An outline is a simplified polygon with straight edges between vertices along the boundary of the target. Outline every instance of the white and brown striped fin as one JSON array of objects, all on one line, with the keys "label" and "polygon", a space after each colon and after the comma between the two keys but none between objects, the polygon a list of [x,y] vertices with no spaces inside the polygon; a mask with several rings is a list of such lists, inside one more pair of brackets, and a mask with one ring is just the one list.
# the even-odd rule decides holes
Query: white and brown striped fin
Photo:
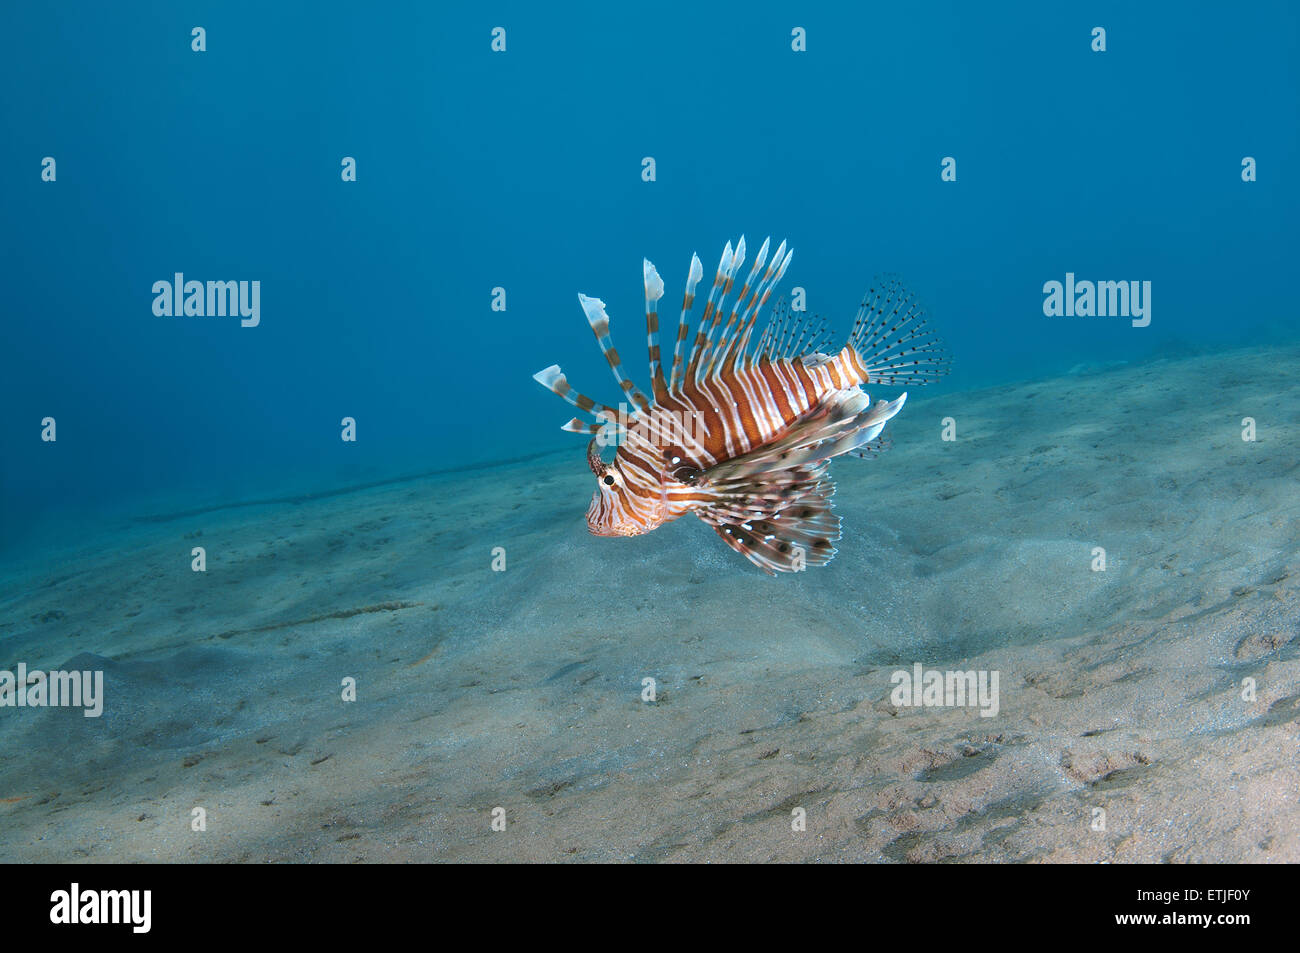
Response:
[{"label": "white and brown striped fin", "polygon": [[574,418],[562,425],[561,429],[570,432],[586,435],[594,435],[605,433],[608,446],[621,443],[626,437],[626,429],[619,425],[615,419],[608,422],[587,423],[578,418]]},{"label": "white and brown striped fin", "polygon": [[618,411],[605,404],[597,402],[575,390],[570,386],[559,365],[552,365],[532,375],[536,381],[572,405],[594,416],[598,416],[603,412],[617,419]]},{"label": "white and brown striped fin", "polygon": [[687,375],[697,383],[706,375],[707,362],[703,360],[712,347],[713,334],[718,326],[727,295],[733,286],[735,273],[743,262],[745,255],[745,242],[743,234],[734,249],[729,241],[725,245],[706,307],[701,320],[687,370]]},{"label": "white and brown striped fin", "polygon": [[724,247],[697,331],[687,361],[686,376],[694,377],[694,372],[707,340],[707,331],[715,309],[718,305],[718,294],[726,282],[726,274],[735,253],[729,240]]},{"label": "white and brown striped fin", "polygon": [[932,383],[948,371],[949,360],[943,345],[926,322],[923,311],[914,298],[895,277],[885,276],[877,279],[862,302],[849,339],[869,373],[867,383],[879,383],[889,386],[910,386]]},{"label": "white and brown striped fin", "polygon": [[762,282],[760,288],[756,289],[750,304],[742,317],[748,317],[752,314],[758,314],[765,305],[772,291],[783,277],[793,255],[793,249],[787,250],[787,243],[783,240],[774,255]]},{"label": "white and brown striped fin", "polygon": [[[762,307],[775,284],[775,280],[762,292],[761,299],[757,303],[757,309],[752,302],[744,318],[744,329],[737,346],[732,366],[733,371],[754,367],[761,354],[761,340],[751,351],[750,346],[753,330]],[[764,336],[770,323],[770,318],[765,325]],[[754,298],[760,297],[756,290]],[[775,279],[779,281],[780,272]],[[790,256],[786,256],[787,263]]]},{"label": "white and brown striped fin", "polygon": [[611,370],[622,391],[642,410],[649,410],[650,402],[635,386],[623,371],[620,358],[610,336],[609,321],[604,302],[597,298],[579,294],[579,300],[595,336]]},{"label": "white and brown striped fin", "polygon": [[[701,356],[695,358],[699,365],[695,377],[697,382],[711,375],[737,370],[754,364],[761,355],[761,348],[749,349],[753,328],[772,291],[783,277],[793,255],[784,240],[768,262],[767,256],[771,238],[765,238],[749,274],[733,307],[728,322],[715,345],[712,341],[712,333],[720,320],[721,302],[707,331],[702,327],[696,344]],[[743,262],[744,252],[743,235],[735,257]],[[762,337],[769,340],[770,316]],[[724,294],[731,289],[731,281],[723,284]],[[729,270],[733,276],[738,267],[738,261]],[[755,280],[766,262],[767,267],[762,276]]]},{"label": "white and brown striped fin", "polygon": [[[786,242],[782,241],[761,280],[755,288],[741,316],[741,330],[729,354],[724,354],[722,363],[733,371],[752,366],[760,356],[761,348],[757,347],[751,352],[749,347],[753,329],[759,316],[771,293],[784,275],[793,254],[793,250],[786,251]],[[770,315],[764,331],[765,336],[772,322]],[[766,238],[762,249],[765,254],[768,245]]]},{"label": "white and brown striped fin", "polygon": [[670,390],[677,390],[685,379],[684,364],[684,344],[689,332],[689,322],[694,303],[696,288],[703,275],[702,264],[697,254],[693,253],[685,289],[677,336],[674,348],[674,358],[669,383]]},{"label": "white and brown striped fin", "polygon": [[[710,375],[725,364],[735,342],[739,339],[742,307],[746,305],[752,288],[757,292],[756,280],[760,270],[766,262],[771,239],[765,238],[733,305],[727,322],[718,341],[705,373]],[[740,250],[737,255],[743,259],[743,244],[744,240],[742,235]]]},{"label": "white and brown striped fin", "polygon": [[656,401],[662,401],[667,395],[667,388],[661,362],[658,317],[658,302],[664,294],[664,283],[654,266],[648,259],[643,259],[643,269],[646,309],[647,341],[652,392]]}]

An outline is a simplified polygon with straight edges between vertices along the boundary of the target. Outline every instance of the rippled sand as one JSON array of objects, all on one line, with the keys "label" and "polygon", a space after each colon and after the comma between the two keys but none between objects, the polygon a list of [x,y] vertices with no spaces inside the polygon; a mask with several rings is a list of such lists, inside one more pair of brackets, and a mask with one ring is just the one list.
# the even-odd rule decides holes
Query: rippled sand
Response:
[{"label": "rippled sand", "polygon": [[[497,468],[410,480],[294,502],[241,506],[135,523],[102,549],[0,579],[0,668],[102,668],[106,679],[106,713],[0,708],[0,861],[330,861],[403,860],[1300,861],[1300,349],[1269,349],[1116,367],[966,394],[915,393],[891,427],[896,448],[876,461],[835,462],[845,536],[830,567],[769,580],[690,518],[635,540],[588,537],[582,520],[592,482],[578,437],[566,452]],[[919,662],[929,668],[999,672],[1000,711],[893,707],[890,674]],[[189,571],[193,545],[207,547],[207,573]],[[1243,443],[1241,419],[1255,418],[1259,440]],[[357,679],[358,701],[340,700],[344,678]],[[956,442],[938,439],[946,416],[957,420]],[[506,571],[491,571],[493,547],[506,548]],[[657,701],[640,700],[644,678],[656,679]],[[206,810],[207,831],[191,830],[193,808]],[[1096,546],[1106,549],[1106,571],[1091,569]],[[794,809],[805,809],[807,830],[790,829]],[[491,829],[495,807],[504,808],[505,831]]]}]

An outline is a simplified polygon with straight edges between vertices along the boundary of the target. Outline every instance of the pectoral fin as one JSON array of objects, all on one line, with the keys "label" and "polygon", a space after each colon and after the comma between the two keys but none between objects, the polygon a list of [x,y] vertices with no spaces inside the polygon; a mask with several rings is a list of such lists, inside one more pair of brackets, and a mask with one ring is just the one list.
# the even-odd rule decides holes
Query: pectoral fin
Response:
[{"label": "pectoral fin", "polygon": [[780,502],[772,501],[773,485],[771,480],[750,485],[736,484],[730,485],[728,497],[717,506],[696,511],[701,519],[712,525],[725,543],[768,573],[797,571],[829,562],[836,553],[833,543],[840,538],[840,519],[832,510],[831,499],[835,490],[834,483],[822,475],[815,475],[809,480],[789,483],[779,489]]}]

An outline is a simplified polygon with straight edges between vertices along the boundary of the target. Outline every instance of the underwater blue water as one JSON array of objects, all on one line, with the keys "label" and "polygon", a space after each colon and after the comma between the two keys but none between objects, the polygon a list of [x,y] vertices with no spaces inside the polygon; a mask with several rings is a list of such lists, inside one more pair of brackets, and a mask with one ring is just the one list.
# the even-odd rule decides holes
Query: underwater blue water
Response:
[{"label": "underwater blue water", "polygon": [[[11,0],[0,7],[0,273],[4,293],[0,383],[0,559],[15,560],[110,517],[261,497],[568,448],[580,467],[581,441],[556,429],[570,414],[529,375],[559,362],[577,387],[609,400],[614,389],[576,300],[578,291],[604,298],[628,370],[646,386],[640,258],[653,259],[667,282],[663,322],[671,329],[692,250],[712,269],[726,239],[788,238],[796,252],[782,290],[800,286],[844,334],[873,273],[897,271],[924,301],[956,358],[948,389],[1063,372],[1082,362],[1142,359],[1163,350],[1293,338],[1300,196],[1300,8],[1291,3],[909,4],[342,4],[240,2],[58,5]],[[1122,318],[1045,317],[1042,284],[1065,277],[1152,282],[1152,324],[1138,329]],[[151,286],[179,271],[194,280],[260,280],[260,325],[247,329],[235,318],[155,316]],[[340,440],[342,417],[357,419],[358,441]],[[341,181],[342,157],[356,158],[357,181]],[[941,182],[942,158],[956,158],[957,181]],[[1244,156],[1257,159],[1258,181],[1242,182]],[[44,417],[57,420],[57,442],[40,440]],[[206,52],[190,50],[194,26],[206,29]],[[793,28],[806,29],[807,51],[791,50]],[[496,26],[506,28],[506,52],[490,49]],[[1106,28],[1106,52],[1090,49],[1096,26]],[[56,181],[41,181],[45,156],[56,159]],[[641,180],[645,156],[655,158],[656,181]],[[506,289],[506,311],[491,309],[495,287]]]}]

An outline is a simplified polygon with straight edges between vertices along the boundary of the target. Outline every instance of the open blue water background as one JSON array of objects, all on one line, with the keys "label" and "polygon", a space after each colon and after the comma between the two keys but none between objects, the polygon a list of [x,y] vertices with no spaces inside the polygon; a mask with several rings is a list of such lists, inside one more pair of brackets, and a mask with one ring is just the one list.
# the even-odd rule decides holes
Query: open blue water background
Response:
[{"label": "open blue water background", "polygon": [[[579,389],[612,400],[614,389],[576,301],[577,291],[604,298],[628,369],[646,386],[640,258],[655,261],[668,284],[663,321],[671,329],[692,250],[711,273],[726,239],[787,238],[796,250],[783,290],[796,286],[844,332],[873,273],[898,271],[925,302],[956,358],[946,389],[1062,373],[1081,363],[1143,359],[1155,353],[1294,339],[1300,210],[1300,7],[1290,3],[1214,4],[658,4],[654,5],[202,3],[58,5],[12,0],[0,7],[0,314],[0,558],[11,562],[121,515],[286,494],[569,447],[581,467],[581,440],[556,429],[572,414],[529,375],[559,362]],[[1043,316],[1041,285],[1070,271],[1082,278],[1152,281],[1152,322]],[[235,318],[155,317],[151,286],[178,271],[195,280],[261,280],[261,326],[242,329]],[[343,416],[358,420],[356,444],[338,439]],[[357,158],[358,181],[340,181],[341,157]],[[57,418],[57,443],[39,440],[43,417]],[[957,182],[940,181],[942,157],[957,158]],[[1258,182],[1241,181],[1242,157],[1257,158]],[[192,27],[207,29],[207,52],[190,51]],[[57,182],[41,182],[42,157],[57,159]],[[506,28],[507,52],[490,50],[492,28]],[[791,51],[792,28],[807,29],[807,52]],[[1094,26],[1107,29],[1107,52],[1090,49]],[[492,288],[506,288],[507,311],[492,311]],[[641,181],[644,156],[655,157],[657,181]]]}]

